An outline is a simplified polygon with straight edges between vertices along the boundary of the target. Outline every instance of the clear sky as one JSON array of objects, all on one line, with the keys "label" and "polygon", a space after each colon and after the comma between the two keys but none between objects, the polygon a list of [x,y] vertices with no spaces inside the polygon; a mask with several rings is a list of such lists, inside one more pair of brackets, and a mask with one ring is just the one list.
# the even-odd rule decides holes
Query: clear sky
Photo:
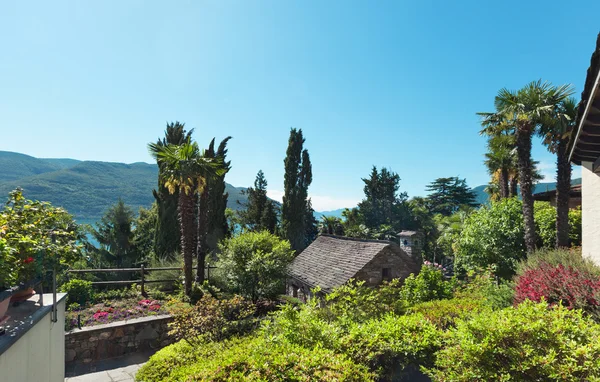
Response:
[{"label": "clear sky", "polygon": [[[276,197],[283,188],[283,163],[290,127],[302,128],[313,165],[314,180],[310,190],[315,208],[320,211],[352,206],[363,197],[361,177],[367,176],[372,165],[385,166],[400,174],[403,188],[410,196],[424,195],[425,184],[438,177],[459,175],[473,187],[489,181],[482,160],[485,147],[475,112],[492,110],[494,94],[502,87],[517,88],[536,78],[575,85],[579,97],[599,29],[600,1],[590,1],[332,1],[54,1],[16,1],[0,0],[0,150],[16,151],[38,157],[55,157],[122,162],[152,162],[145,145],[162,135],[167,121],[180,120],[196,130],[195,137],[204,147],[212,137],[233,136],[229,152],[233,167],[226,180],[236,186],[250,186],[260,168],[266,173],[271,194]],[[549,180],[553,177],[553,158],[537,143],[533,153]]]}]

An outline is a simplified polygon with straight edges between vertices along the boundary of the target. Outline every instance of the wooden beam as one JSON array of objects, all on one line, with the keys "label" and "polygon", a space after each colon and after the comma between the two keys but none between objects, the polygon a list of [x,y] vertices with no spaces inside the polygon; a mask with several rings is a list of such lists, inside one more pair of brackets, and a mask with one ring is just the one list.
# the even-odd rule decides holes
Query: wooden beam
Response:
[{"label": "wooden beam", "polygon": [[592,171],[595,173],[599,173],[600,171],[600,155],[595,161],[592,166]]}]

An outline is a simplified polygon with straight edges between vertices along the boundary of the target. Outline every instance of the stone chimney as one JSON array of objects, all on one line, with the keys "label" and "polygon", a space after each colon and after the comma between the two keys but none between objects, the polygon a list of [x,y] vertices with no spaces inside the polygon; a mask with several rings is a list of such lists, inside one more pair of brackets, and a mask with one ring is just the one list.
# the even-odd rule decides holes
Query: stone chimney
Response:
[{"label": "stone chimney", "polygon": [[400,247],[410,256],[414,259],[420,262],[422,259],[422,248],[423,240],[422,236],[419,232],[413,231],[401,231],[398,235],[399,243]]}]

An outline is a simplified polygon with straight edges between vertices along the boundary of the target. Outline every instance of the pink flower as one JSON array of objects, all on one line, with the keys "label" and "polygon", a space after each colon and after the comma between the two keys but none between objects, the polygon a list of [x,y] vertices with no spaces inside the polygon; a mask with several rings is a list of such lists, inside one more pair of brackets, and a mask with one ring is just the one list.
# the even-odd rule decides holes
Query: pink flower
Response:
[{"label": "pink flower", "polygon": [[158,304],[153,304],[149,306],[148,309],[152,311],[156,311],[160,310],[161,306]]},{"label": "pink flower", "polygon": [[23,260],[24,265],[25,264],[28,264],[34,261],[33,256],[32,258],[31,256]]},{"label": "pink flower", "polygon": [[150,300],[146,299],[139,301],[139,303],[138,304],[143,306],[147,306],[151,305],[152,302]]}]

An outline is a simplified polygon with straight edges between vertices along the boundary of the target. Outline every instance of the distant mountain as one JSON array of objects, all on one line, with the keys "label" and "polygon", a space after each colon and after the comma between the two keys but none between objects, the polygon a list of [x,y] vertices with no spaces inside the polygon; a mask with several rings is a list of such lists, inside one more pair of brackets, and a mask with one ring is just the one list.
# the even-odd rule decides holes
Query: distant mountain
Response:
[{"label": "distant mountain", "polygon": [[314,215],[317,220],[319,220],[324,216],[342,218],[342,214],[345,209],[346,208],[341,208],[343,209],[339,209],[330,211],[315,212]]},{"label": "distant mountain", "polygon": [[10,181],[36,175],[58,170],[59,166],[50,162],[23,154],[10,152],[0,151],[0,182]]},{"label": "distant mountain", "polygon": [[[472,189],[475,193],[477,202],[481,204],[489,204],[489,195],[485,191],[486,185],[482,185]],[[556,188],[556,182],[548,182],[544,183],[539,183],[535,185],[533,193],[537,193],[555,190]],[[570,184],[575,185],[581,184],[581,178],[577,178],[572,180]]]},{"label": "distant mountain", "polygon": [[[157,185],[158,168],[155,164],[139,163],[130,164],[89,161],[79,161],[71,159],[41,159],[22,154],[0,151],[0,200],[4,199],[10,191],[18,187],[23,188],[26,198],[47,201],[66,209],[80,221],[94,221],[99,219],[107,208],[116,202],[119,197],[136,210],[140,207],[149,207],[154,201],[152,191]],[[244,188],[238,188],[226,183],[226,190],[229,194],[228,207],[239,210],[242,206],[237,202],[245,203],[247,199],[241,192]]]}]

